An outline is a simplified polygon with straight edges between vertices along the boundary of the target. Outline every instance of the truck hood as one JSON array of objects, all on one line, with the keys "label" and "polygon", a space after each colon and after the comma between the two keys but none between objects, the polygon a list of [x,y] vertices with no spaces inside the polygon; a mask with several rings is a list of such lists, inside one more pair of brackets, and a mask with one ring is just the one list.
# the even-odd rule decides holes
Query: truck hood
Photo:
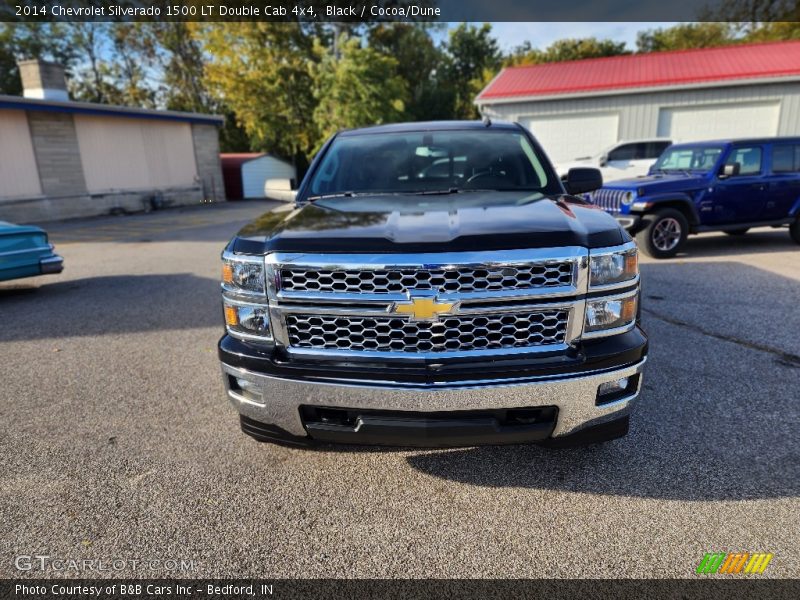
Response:
[{"label": "truck hood", "polygon": [[264,214],[240,231],[233,244],[233,251],[254,254],[274,251],[329,252],[417,252],[493,250],[568,246],[601,247],[622,244],[626,235],[611,217],[595,207],[568,196],[552,198],[529,192],[472,192],[438,196],[405,195],[387,196],[367,196],[321,199],[300,207],[281,209]]},{"label": "truck hood", "polygon": [[682,192],[707,186],[707,180],[704,175],[695,173],[685,174],[675,173],[677,174],[658,174],[641,177],[613,181],[604,184],[604,188],[608,189],[638,191],[636,190],[644,190],[639,196],[673,192]]}]

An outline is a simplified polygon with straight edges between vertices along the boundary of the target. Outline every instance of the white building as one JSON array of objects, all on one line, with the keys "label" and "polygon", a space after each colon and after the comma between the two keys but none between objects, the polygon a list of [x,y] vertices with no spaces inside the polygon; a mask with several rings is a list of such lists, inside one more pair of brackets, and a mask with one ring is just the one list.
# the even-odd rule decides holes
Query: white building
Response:
[{"label": "white building", "polygon": [[223,121],[219,116],[114,106],[70,101],[67,95],[63,68],[57,65],[35,60],[19,63],[25,96],[0,96],[0,220],[31,222],[98,215],[122,211],[139,211],[162,206],[199,203],[204,200],[224,200],[224,192],[219,157],[219,128]]},{"label": "white building", "polygon": [[475,101],[482,113],[495,118],[520,122],[531,130],[555,163],[597,154],[618,141],[657,137],[683,141],[744,137],[800,135],[800,40],[693,50],[643,54],[506,68],[479,94]]},{"label": "white building", "polygon": [[293,182],[296,178],[296,172],[294,166],[283,160],[268,154],[260,153],[227,153],[221,155],[222,166],[225,183],[226,195],[229,200],[247,198],[263,198],[270,195],[265,191],[268,181],[289,180]]}]

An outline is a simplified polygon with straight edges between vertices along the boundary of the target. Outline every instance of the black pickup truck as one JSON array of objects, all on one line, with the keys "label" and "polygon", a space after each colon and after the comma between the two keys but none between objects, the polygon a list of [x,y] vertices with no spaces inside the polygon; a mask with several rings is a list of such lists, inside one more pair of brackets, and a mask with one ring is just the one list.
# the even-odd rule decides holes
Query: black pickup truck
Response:
[{"label": "black pickup truck", "polygon": [[482,121],[386,125],[337,133],[318,153],[298,190],[295,205],[267,213],[243,228],[223,250],[223,308],[227,331],[218,344],[227,395],[239,411],[242,431],[259,440],[301,445],[323,442],[426,446],[531,443],[560,447],[612,440],[627,433],[629,411],[641,388],[648,340],[639,326],[639,275],[636,244],[614,218],[575,195],[602,186],[596,169],[573,169],[562,183],[534,137],[519,124]]}]

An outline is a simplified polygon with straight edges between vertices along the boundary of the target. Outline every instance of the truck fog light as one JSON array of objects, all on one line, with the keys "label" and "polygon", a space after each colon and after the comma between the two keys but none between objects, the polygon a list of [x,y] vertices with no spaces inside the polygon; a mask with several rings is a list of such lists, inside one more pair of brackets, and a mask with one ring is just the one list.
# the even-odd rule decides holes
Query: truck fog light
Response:
[{"label": "truck fog light", "polygon": [[603,383],[598,387],[598,396],[602,396],[618,392],[625,390],[628,384],[628,378],[626,377],[620,379]]},{"label": "truck fog light", "polygon": [[260,388],[255,384],[247,380],[240,378],[236,378],[236,382],[245,397],[258,401],[262,401],[263,395]]},{"label": "truck fog light", "polygon": [[600,405],[615,401],[632,395],[636,390],[638,386],[638,381],[639,375],[635,375],[630,377],[625,377],[615,380],[602,383],[598,387],[596,401],[596,405]]}]

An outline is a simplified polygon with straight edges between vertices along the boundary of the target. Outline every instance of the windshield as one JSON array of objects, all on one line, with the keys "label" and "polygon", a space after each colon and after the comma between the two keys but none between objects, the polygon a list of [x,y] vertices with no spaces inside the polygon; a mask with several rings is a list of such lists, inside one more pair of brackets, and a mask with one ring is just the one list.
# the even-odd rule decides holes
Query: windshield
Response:
[{"label": "windshield", "polygon": [[664,151],[653,166],[651,172],[688,171],[710,171],[715,165],[722,151],[722,147],[696,146],[681,146],[677,147],[671,147]]},{"label": "windshield", "polygon": [[559,183],[536,150],[522,131],[502,130],[463,130],[455,131],[412,132],[350,135],[338,137],[334,140],[314,174],[309,187],[311,197],[329,195],[451,193],[474,190],[535,191],[547,194],[563,194]]}]

